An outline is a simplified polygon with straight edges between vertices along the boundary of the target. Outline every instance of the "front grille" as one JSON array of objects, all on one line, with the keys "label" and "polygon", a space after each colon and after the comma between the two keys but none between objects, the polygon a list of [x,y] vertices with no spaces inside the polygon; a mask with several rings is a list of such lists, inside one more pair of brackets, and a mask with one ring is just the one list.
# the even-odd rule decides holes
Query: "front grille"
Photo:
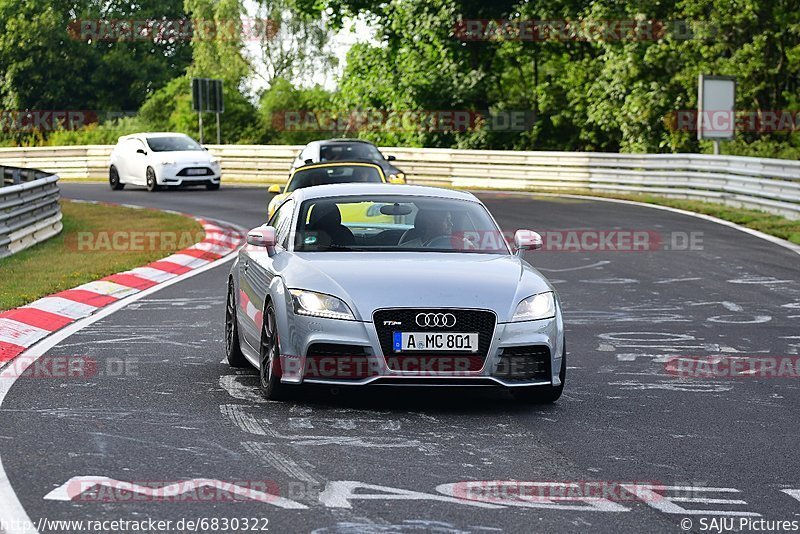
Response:
[{"label": "front grille", "polygon": [[[401,308],[376,310],[373,315],[373,319],[382,350],[389,368],[394,371],[427,371],[432,373],[466,371],[480,371],[483,367],[495,329],[496,317],[493,312],[486,310]],[[478,348],[477,352],[446,351],[438,353],[434,351],[409,351],[395,352],[393,346],[393,332],[478,332]],[[452,313],[457,321],[451,326],[420,327],[416,322],[416,316],[421,313]]]},{"label": "front grille", "polygon": [[314,343],[307,349],[304,378],[334,380],[360,380],[379,374],[379,367],[377,358],[368,354],[364,346],[324,343]]},{"label": "front grille", "polygon": [[551,364],[549,347],[545,345],[530,345],[504,348],[499,360],[497,369],[492,376],[509,380],[521,380],[525,381],[536,380],[551,380]]},{"label": "front grille", "polygon": [[[211,168],[204,167],[187,167],[178,172],[176,176],[184,176],[193,177],[206,176],[210,176],[214,174]],[[203,171],[203,174],[189,174],[189,169]]]}]

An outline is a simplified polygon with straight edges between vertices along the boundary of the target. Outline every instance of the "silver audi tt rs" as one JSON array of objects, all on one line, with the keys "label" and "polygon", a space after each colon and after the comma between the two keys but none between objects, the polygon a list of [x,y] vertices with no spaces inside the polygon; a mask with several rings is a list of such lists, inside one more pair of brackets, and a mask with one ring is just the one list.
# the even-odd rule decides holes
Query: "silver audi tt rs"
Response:
[{"label": "silver audi tt rs", "polygon": [[486,207],[471,193],[417,186],[358,183],[316,186],[295,191],[282,202],[266,225],[251,230],[231,270],[228,285],[225,326],[227,359],[233,367],[254,366],[259,369],[261,386],[266,397],[280,400],[302,383],[336,385],[494,386],[506,388],[523,401],[554,402],[562,393],[566,371],[564,330],[559,299],[554,287],[520,255],[525,251],[542,247],[541,236],[529,230],[517,230],[510,245]]}]

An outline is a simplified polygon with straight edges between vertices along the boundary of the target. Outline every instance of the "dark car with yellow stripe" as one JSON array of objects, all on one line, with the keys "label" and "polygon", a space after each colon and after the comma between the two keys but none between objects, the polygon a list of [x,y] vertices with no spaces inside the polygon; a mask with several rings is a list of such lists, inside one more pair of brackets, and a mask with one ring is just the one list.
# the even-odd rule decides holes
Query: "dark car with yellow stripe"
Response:
[{"label": "dark car with yellow stripe", "polygon": [[388,180],[380,165],[367,161],[346,161],[337,162],[309,164],[292,170],[285,186],[272,185],[268,191],[275,194],[268,204],[268,217],[271,217],[276,209],[290,193],[298,189],[320,185],[324,185],[340,183],[405,183],[405,179]]}]

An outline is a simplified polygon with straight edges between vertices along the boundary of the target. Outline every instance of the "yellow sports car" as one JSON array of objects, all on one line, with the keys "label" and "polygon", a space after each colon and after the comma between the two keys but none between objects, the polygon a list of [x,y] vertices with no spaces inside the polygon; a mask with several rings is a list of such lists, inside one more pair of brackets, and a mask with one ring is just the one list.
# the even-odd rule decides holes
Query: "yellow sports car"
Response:
[{"label": "yellow sports car", "polygon": [[361,183],[405,183],[405,179],[388,180],[380,166],[374,163],[362,162],[334,162],[305,165],[292,171],[286,186],[273,185],[267,190],[271,193],[275,193],[268,206],[268,218],[270,218],[276,209],[291,192],[297,189],[319,185],[356,182]]}]

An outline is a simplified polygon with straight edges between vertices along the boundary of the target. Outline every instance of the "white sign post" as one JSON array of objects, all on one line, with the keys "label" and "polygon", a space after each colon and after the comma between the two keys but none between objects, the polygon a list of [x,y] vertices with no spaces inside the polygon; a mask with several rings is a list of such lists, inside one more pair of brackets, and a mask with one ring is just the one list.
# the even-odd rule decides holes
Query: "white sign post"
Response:
[{"label": "white sign post", "polygon": [[712,140],[714,144],[714,155],[719,154],[719,141],[733,139],[735,131],[735,92],[736,82],[734,77],[722,76],[709,76],[700,74],[698,84],[698,103],[697,134],[699,140],[708,139]]}]

